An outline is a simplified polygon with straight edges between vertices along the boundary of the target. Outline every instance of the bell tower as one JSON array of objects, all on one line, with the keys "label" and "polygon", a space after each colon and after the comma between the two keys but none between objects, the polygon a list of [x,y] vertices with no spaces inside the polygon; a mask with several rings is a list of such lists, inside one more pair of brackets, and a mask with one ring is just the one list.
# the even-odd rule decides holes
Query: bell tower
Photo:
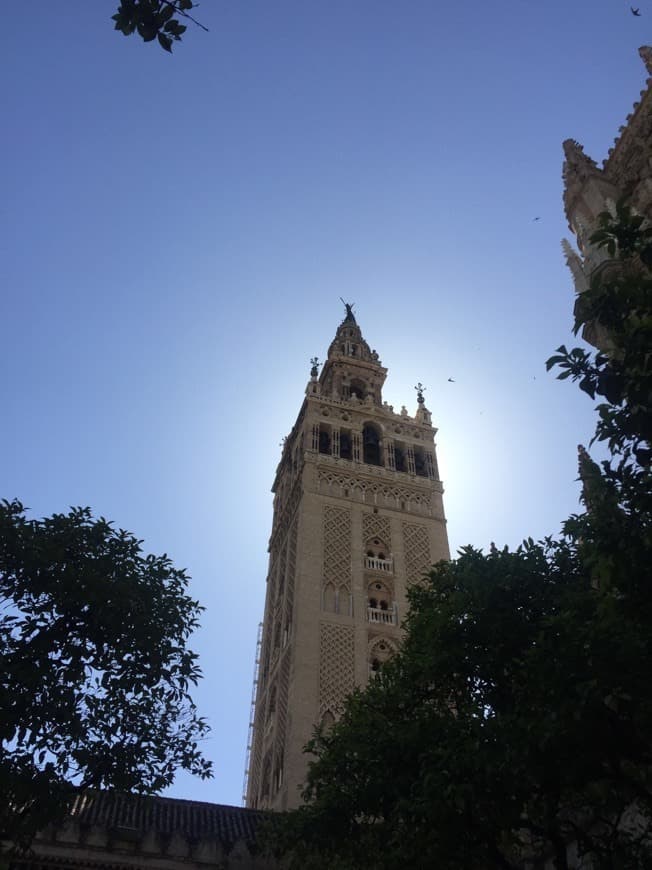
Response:
[{"label": "bell tower", "polygon": [[318,723],[330,724],[340,715],[344,698],[354,687],[364,685],[397,649],[407,604],[406,591],[434,563],[449,556],[444,514],[430,411],[426,407],[421,383],[417,387],[417,411],[412,418],[403,406],[399,414],[381,398],[387,372],[375,350],[369,349],[349,303],[345,303],[346,316],[339,326],[322,368],[314,357],[304,400],[295,423],[285,442],[273,485],[274,504],[266,598],[246,796],[247,806],[281,810],[298,806],[308,759],[302,750]]}]

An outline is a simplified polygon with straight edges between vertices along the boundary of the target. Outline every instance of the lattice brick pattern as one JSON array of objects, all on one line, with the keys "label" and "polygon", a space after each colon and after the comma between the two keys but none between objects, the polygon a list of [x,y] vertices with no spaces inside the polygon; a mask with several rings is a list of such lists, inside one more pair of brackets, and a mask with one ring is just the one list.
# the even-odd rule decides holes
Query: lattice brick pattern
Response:
[{"label": "lattice brick pattern", "polygon": [[320,719],[327,710],[337,717],[342,711],[344,699],[354,689],[354,627],[321,622],[320,631],[320,660],[319,681]]},{"label": "lattice brick pattern", "polygon": [[279,675],[277,705],[277,721],[276,744],[276,752],[283,751],[285,746],[285,740],[288,706],[288,698],[290,663],[290,648],[286,646],[281,662]]},{"label": "lattice brick pattern", "polygon": [[289,538],[289,544],[287,572],[286,608],[292,609],[293,601],[295,578],[296,563],[297,543],[298,519],[295,515],[291,528]]},{"label": "lattice brick pattern", "polygon": [[351,571],[351,514],[349,510],[337,508],[327,504],[324,509],[323,584],[331,582],[340,587],[344,584],[350,591]]},{"label": "lattice brick pattern", "polygon": [[389,518],[377,514],[367,513],[363,513],[363,544],[365,544],[371,539],[376,537],[382,540],[383,544],[391,550],[391,535]]},{"label": "lattice brick pattern", "polygon": [[[278,719],[276,741],[276,753],[284,751],[287,720],[291,645],[289,642],[283,651],[280,667],[277,705],[278,713]],[[285,613],[285,630],[292,631],[291,621],[293,604],[296,564],[298,521],[296,515],[290,529],[287,551],[287,578],[284,609]]]},{"label": "lattice brick pattern", "polygon": [[408,583],[420,581],[424,573],[431,567],[431,556],[427,530],[425,526],[403,523],[403,529],[406,570],[406,579]]}]

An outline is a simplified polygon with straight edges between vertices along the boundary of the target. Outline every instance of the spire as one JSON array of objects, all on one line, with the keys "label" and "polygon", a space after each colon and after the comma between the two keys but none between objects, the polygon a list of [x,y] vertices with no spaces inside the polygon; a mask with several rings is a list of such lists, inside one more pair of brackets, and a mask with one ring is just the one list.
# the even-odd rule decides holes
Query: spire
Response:
[{"label": "spire", "polygon": [[342,299],[346,311],[345,316],[338,327],[335,337],[329,348],[328,355],[329,360],[336,356],[345,356],[351,358],[352,362],[360,361],[374,364],[380,367],[381,363],[377,352],[371,349],[365,340],[353,312],[354,303],[347,303]]},{"label": "spire", "polygon": [[[388,371],[383,367],[376,350],[371,349],[364,337],[353,312],[353,304],[342,301],[345,307],[345,316],[338,326],[335,337],[331,343],[317,384],[320,395],[343,400],[354,398],[378,405],[382,404],[381,390]],[[317,391],[314,383],[308,386],[315,395]]]},{"label": "spire", "polygon": [[644,63],[649,74],[652,76],[652,46],[644,45],[639,48],[639,54]]},{"label": "spire", "polygon": [[564,175],[565,179],[568,173],[583,179],[594,174],[602,174],[596,162],[585,153],[582,145],[573,139],[568,139],[563,142],[563,147],[566,159],[564,165]]}]

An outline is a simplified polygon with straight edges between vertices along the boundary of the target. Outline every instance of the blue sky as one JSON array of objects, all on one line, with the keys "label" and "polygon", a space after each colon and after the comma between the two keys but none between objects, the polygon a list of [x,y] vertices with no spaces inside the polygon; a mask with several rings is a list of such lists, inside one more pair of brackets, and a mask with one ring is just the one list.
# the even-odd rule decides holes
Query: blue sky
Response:
[{"label": "blue sky", "polygon": [[180,776],[172,795],[228,803],[240,801],[257,621],[262,618],[273,477],[282,436],[290,430],[301,402],[312,354],[323,357],[344,312],[338,297],[353,301],[364,335],[390,369],[384,398],[415,412],[414,383],[423,380],[435,424],[451,546],[501,544],[553,533],[578,504],[575,447],[592,433],[591,402],[570,385],[545,374],[544,361],[561,342],[571,342],[572,286],[558,243],[567,232],[561,200],[561,141],[574,136],[598,160],[603,159],[646,79],[636,48],[650,39],[648,7],[635,19],[626,0],[468,3],[368,1],[318,3],[204,0],[197,14],[211,32],[190,29],[172,55],[111,30],[116,0],[14,3],[4,22],[2,94],[4,136],[0,263],[3,406],[1,497],[19,497],[38,516],[83,503],[143,538],[148,551],[168,553],[192,575],[192,592],[207,608],[195,641],[206,676],[195,698],[214,728],[205,752],[215,760],[216,778],[208,784]]}]

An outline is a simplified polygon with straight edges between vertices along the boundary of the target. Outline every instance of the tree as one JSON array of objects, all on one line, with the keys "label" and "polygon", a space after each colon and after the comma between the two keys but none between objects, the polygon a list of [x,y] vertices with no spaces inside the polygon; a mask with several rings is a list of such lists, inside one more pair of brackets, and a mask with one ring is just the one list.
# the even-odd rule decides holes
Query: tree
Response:
[{"label": "tree", "polygon": [[591,323],[602,337],[603,351],[560,348],[547,364],[600,400],[595,440],[605,443],[610,458],[598,464],[580,447],[579,462],[584,511],[566,521],[559,539],[527,540],[516,551],[463,549],[457,560],[435,566],[427,579],[412,588],[404,642],[398,654],[365,689],[353,693],[339,722],[329,731],[319,729],[306,749],[312,754],[302,808],[272,822],[268,836],[272,847],[289,853],[288,865],[346,870],[437,867],[441,870],[515,868],[551,857],[556,868],[568,868],[571,853],[590,854],[595,869],[652,867],[652,516],[651,456],[652,412],[652,231],[622,203],[614,216],[606,212],[592,241],[609,255],[576,307],[576,331]]},{"label": "tree", "polygon": [[184,571],[174,568],[168,556],[142,555],[141,541],[102,518],[94,519],[87,507],[41,519],[28,519],[22,503],[0,502],[0,788],[0,834],[16,842],[25,842],[47,823],[61,817],[77,789],[100,788],[153,793],[171,784],[178,767],[204,778],[211,776],[211,763],[204,758],[197,743],[209,732],[206,722],[198,716],[188,690],[201,676],[196,654],[187,648],[188,637],[198,624],[201,607],[186,594],[188,579]]},{"label": "tree", "polygon": [[146,42],[156,40],[165,51],[172,52],[173,43],[180,41],[187,28],[179,19],[179,17],[190,21],[205,31],[208,29],[191,15],[190,11],[198,5],[194,0],[121,0],[116,13],[111,17],[115,24],[115,29],[127,36],[137,33]]}]

